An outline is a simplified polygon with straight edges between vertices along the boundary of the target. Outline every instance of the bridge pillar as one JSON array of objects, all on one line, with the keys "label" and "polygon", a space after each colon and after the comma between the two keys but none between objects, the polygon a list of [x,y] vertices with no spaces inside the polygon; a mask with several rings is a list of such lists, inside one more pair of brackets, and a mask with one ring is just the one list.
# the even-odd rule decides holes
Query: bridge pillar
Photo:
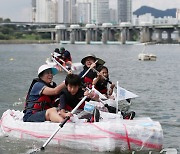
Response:
[{"label": "bridge pillar", "polygon": [[98,39],[98,30],[96,28],[94,31],[94,41],[97,41]]},{"label": "bridge pillar", "polygon": [[79,38],[80,40],[78,41],[83,41],[83,31],[81,29],[79,32]]},{"label": "bridge pillar", "polygon": [[127,41],[131,41],[132,40],[132,36],[130,30],[131,29],[127,29]]},{"label": "bridge pillar", "polygon": [[86,44],[90,44],[91,38],[91,32],[89,27],[86,31]]},{"label": "bridge pillar", "polygon": [[180,43],[180,29],[178,29],[178,43]]},{"label": "bridge pillar", "polygon": [[101,39],[103,44],[107,44],[107,35],[108,31],[107,28],[104,28],[102,32],[102,39]]},{"label": "bridge pillar", "polygon": [[55,39],[55,33],[53,32],[51,32],[51,40],[54,41]]},{"label": "bridge pillar", "polygon": [[64,40],[69,40],[69,32],[68,31],[64,31]]},{"label": "bridge pillar", "polygon": [[61,39],[60,36],[60,29],[57,29],[56,32],[55,39],[57,43],[59,43]]},{"label": "bridge pillar", "polygon": [[64,40],[64,32],[65,31],[61,30],[60,39],[60,41]]},{"label": "bridge pillar", "polygon": [[75,43],[75,30],[71,30],[70,35],[70,43],[73,44]]},{"label": "bridge pillar", "polygon": [[97,29],[91,29],[91,40],[93,41],[97,41]]},{"label": "bridge pillar", "polygon": [[95,41],[95,32],[92,28],[91,33],[91,40],[94,41]]},{"label": "bridge pillar", "polygon": [[156,30],[158,35],[157,38],[158,36],[157,41],[159,43],[163,42],[162,41],[162,30]]},{"label": "bridge pillar", "polygon": [[150,39],[151,35],[150,37],[150,31],[149,27],[145,27],[147,26],[143,27],[142,28],[140,32],[140,42],[142,43],[146,42],[150,42],[151,38]]},{"label": "bridge pillar", "polygon": [[109,41],[113,41],[113,33],[111,29],[109,29],[108,35],[108,39]]},{"label": "bridge pillar", "polygon": [[65,25],[56,25],[55,27],[56,31],[55,38],[57,43],[61,42],[60,41],[65,39],[65,36],[64,36],[67,28],[66,27]]},{"label": "bridge pillar", "polygon": [[167,33],[167,43],[172,43],[173,41],[171,37],[171,35],[173,31],[172,30],[168,30]]},{"label": "bridge pillar", "polygon": [[79,31],[77,29],[73,32],[75,32],[75,41],[79,41]]},{"label": "bridge pillar", "polygon": [[127,43],[126,42],[126,28],[123,28],[121,31],[120,36],[122,45],[123,44]]}]

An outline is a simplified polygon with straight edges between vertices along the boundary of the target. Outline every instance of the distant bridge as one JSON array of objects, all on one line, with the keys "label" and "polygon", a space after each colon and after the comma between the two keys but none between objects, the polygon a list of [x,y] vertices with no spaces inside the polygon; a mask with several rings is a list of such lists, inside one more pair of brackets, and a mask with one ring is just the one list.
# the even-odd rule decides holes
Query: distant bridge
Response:
[{"label": "distant bridge", "polygon": [[99,26],[92,24],[86,24],[86,26],[82,27],[78,25],[70,25],[68,28],[67,26],[62,24],[60,25],[56,25],[55,28],[45,28],[37,29],[38,32],[49,32],[53,35],[51,35],[52,40],[56,40],[56,42],[70,41],[71,44],[75,44],[74,43],[79,41],[83,41],[89,44],[93,41],[100,41],[104,44],[106,44],[108,40],[109,41],[115,41],[115,35],[119,34],[119,39],[118,39],[120,43],[125,44],[127,40],[128,41],[132,41],[133,39],[132,37],[135,32],[138,36],[139,40],[142,43],[150,42],[161,43],[180,43],[180,24],[168,25],[152,25],[148,24],[140,25],[135,26],[130,24],[126,24],[114,25],[106,23]]},{"label": "distant bridge", "polygon": [[114,25],[110,23],[103,23],[102,25],[88,24],[82,27],[80,25],[76,24],[69,24],[38,22],[15,22],[5,23],[1,22],[0,25],[15,25],[44,26],[42,25],[49,26],[54,26],[54,28],[38,28],[37,31],[43,33],[43,32],[47,32],[51,33],[51,39],[56,41],[57,43],[65,41],[69,41],[72,45],[73,44],[77,42],[84,42],[87,44],[89,44],[94,41],[98,41],[103,43],[104,44],[105,44],[109,41],[115,41],[115,37],[118,38],[119,43],[124,44],[128,41],[132,41],[133,39],[132,37],[135,33],[139,39],[141,43],[151,42],[160,43],[180,43],[180,24],[157,24],[143,23],[140,25],[133,25],[129,23],[122,23],[118,25]]}]

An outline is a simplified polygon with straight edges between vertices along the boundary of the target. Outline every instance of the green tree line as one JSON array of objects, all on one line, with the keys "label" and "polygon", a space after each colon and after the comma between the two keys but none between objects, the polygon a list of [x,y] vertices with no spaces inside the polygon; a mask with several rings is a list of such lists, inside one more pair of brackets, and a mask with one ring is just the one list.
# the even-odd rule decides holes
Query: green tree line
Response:
[{"label": "green tree line", "polygon": [[[6,19],[0,18],[0,40],[16,40],[20,39],[23,40],[21,39],[30,40],[50,40],[51,38],[51,37],[50,33],[37,33],[36,30],[37,26],[23,25],[15,25],[11,24],[10,25],[11,21],[10,19]],[[4,24],[1,24],[2,23]]]}]

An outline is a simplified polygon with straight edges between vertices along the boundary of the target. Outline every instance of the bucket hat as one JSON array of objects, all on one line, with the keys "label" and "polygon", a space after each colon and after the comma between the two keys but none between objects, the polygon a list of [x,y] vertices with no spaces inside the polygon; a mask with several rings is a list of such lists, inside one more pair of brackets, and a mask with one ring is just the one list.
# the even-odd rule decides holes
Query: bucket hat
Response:
[{"label": "bucket hat", "polygon": [[84,57],[81,61],[81,62],[84,66],[85,64],[86,59],[90,57],[93,58],[94,58],[95,61],[98,60],[97,64],[102,65],[106,62],[105,61],[99,58],[98,58],[93,54],[88,54],[88,55]]},{"label": "bucket hat", "polygon": [[43,64],[45,65],[41,65],[38,70],[38,76],[44,71],[48,69],[51,69],[53,76],[57,74],[58,72],[59,71],[55,68],[47,64]]},{"label": "bucket hat", "polygon": [[63,47],[60,48],[60,53],[64,53],[65,52],[65,48]]}]

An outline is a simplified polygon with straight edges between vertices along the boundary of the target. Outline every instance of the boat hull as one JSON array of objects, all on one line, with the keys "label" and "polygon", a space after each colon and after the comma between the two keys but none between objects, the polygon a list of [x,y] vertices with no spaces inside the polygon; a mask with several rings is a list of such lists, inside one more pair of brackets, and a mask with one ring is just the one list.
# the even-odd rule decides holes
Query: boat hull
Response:
[{"label": "boat hull", "polygon": [[147,54],[141,53],[138,55],[138,59],[144,61],[156,61],[156,57],[157,59],[156,55],[152,54]]},{"label": "boat hull", "polygon": [[[111,151],[142,150],[149,150],[160,151],[162,148],[162,144],[163,134],[161,126],[159,122],[153,121],[149,118],[139,118],[132,120],[124,120],[120,118],[120,115],[101,112],[102,118],[100,122],[90,123],[85,122],[81,121],[71,122],[67,122],[54,137],[49,144],[53,144],[57,145],[71,148],[76,149],[84,149],[94,151]],[[3,113],[0,123],[1,125],[1,130],[4,135],[21,139],[29,139],[34,140],[41,141],[45,142],[59,126],[59,123],[45,122],[38,123],[26,122],[22,122],[23,112],[11,110],[8,110]]]}]

